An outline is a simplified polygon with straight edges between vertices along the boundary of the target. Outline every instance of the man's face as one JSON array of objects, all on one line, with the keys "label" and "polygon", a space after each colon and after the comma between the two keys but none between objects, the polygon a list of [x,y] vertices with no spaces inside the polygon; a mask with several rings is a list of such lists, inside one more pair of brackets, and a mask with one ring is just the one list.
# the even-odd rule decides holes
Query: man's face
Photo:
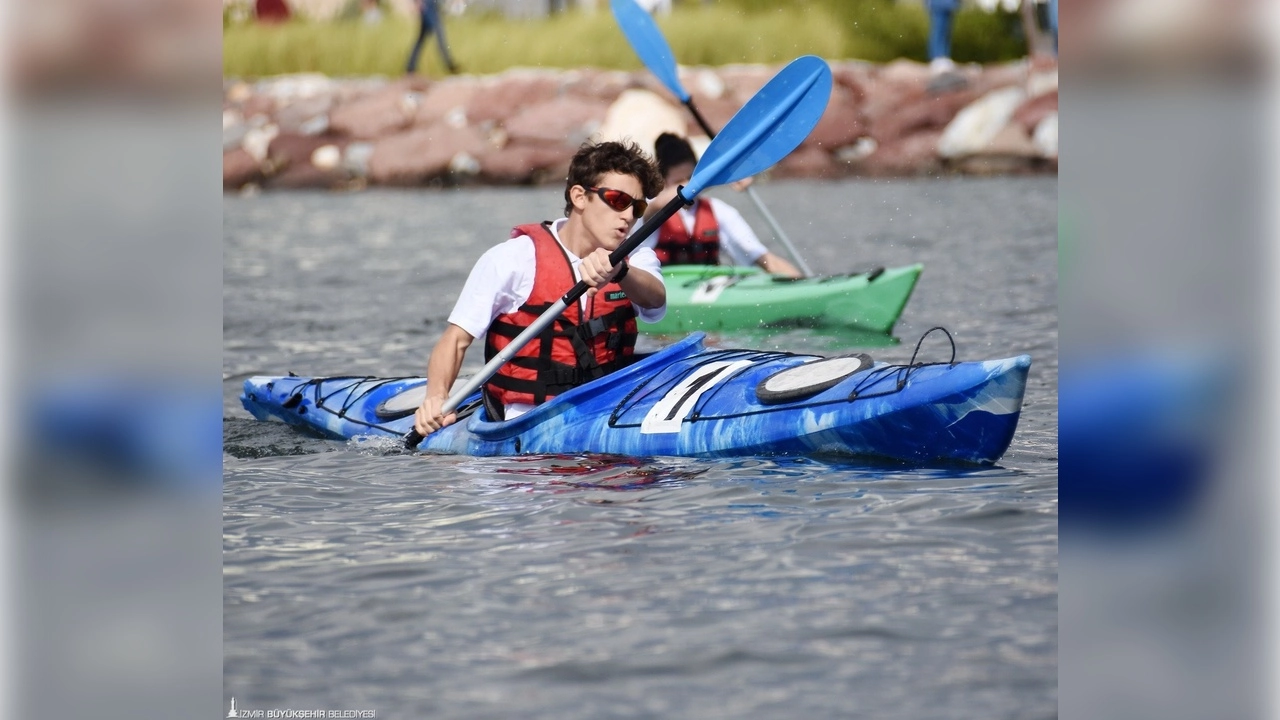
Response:
[{"label": "man's face", "polygon": [[[610,251],[616,249],[624,240],[637,219],[634,206],[628,203],[621,211],[611,208],[598,194],[579,185],[571,189],[571,198],[576,208],[582,211],[583,224],[596,247],[602,247]],[[644,200],[642,187],[638,179],[633,176],[610,172],[602,176],[594,187],[620,191],[635,199]]]}]

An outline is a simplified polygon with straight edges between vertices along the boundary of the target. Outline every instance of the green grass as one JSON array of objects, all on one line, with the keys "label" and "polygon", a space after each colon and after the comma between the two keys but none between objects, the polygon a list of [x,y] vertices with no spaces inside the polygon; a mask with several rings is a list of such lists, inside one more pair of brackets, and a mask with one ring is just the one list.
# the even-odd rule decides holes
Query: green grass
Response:
[{"label": "green grass", "polygon": [[[919,5],[896,5],[888,0],[791,0],[785,8],[758,0],[736,0],[709,5],[679,5],[673,14],[658,21],[680,64],[715,66],[736,63],[783,63],[805,53],[831,59],[853,58],[884,62],[900,56],[923,60],[927,20]],[[387,16],[380,25],[369,26],[356,19],[324,23],[295,20],[280,26],[224,23],[223,57],[224,77],[254,77],[314,71],[334,76],[361,75],[400,76],[417,31],[416,19]],[[595,13],[567,12],[543,20],[513,21],[496,14],[445,18],[450,50],[465,73],[491,74],[513,67],[643,69],[606,8]],[[1021,39],[1010,35],[1007,17],[966,10],[956,19],[955,56],[958,61],[997,61],[1022,56],[1025,46]],[[418,71],[437,77],[444,73],[433,37],[423,51]]]}]

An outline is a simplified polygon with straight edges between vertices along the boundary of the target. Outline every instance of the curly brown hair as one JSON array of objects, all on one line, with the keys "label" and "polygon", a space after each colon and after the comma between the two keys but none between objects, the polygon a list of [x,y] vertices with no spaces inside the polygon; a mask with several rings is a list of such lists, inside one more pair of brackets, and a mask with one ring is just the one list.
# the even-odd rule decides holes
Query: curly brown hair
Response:
[{"label": "curly brown hair", "polygon": [[564,196],[566,201],[565,216],[569,215],[573,207],[570,198],[570,189],[577,184],[586,187],[595,186],[605,174],[612,172],[635,177],[639,182],[646,198],[654,198],[664,188],[664,179],[651,159],[636,143],[628,141],[608,141],[596,143],[584,143],[571,159]]}]

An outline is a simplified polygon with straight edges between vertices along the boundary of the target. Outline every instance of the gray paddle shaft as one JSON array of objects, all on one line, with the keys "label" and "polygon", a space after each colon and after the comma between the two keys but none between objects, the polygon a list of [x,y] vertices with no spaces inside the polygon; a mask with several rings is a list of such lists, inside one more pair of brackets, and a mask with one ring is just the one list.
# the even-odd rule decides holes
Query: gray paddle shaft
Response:
[{"label": "gray paddle shaft", "polygon": [[747,186],[746,192],[771,228],[776,237],[784,244],[790,254],[806,277],[813,277],[814,273],[801,256],[789,238],[779,225],[774,217],[757,194],[753,186]]}]

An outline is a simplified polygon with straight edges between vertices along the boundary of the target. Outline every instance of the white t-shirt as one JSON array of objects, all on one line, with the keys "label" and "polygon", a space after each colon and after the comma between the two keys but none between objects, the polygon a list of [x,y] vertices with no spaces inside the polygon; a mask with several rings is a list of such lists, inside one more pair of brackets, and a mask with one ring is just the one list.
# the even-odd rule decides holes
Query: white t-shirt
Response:
[{"label": "white t-shirt", "polygon": [[[521,235],[491,248],[482,255],[473,268],[448,320],[476,338],[484,334],[495,318],[502,314],[514,312],[527,302],[533,290],[536,265],[536,257],[533,239],[526,235]],[[660,264],[651,248],[640,247],[627,257],[632,272],[637,271],[647,272],[662,281]],[[665,315],[666,305],[651,309],[643,308],[633,303],[639,317],[646,322],[657,322]],[[571,263],[575,280],[581,280],[578,267],[581,260],[560,243]],[[552,235],[560,242],[558,234],[567,219],[561,218],[551,224]],[[585,294],[579,301],[585,311],[588,299]]]},{"label": "white t-shirt", "polygon": [[[499,315],[514,312],[527,302],[533,290],[536,267],[536,254],[533,239],[527,235],[521,235],[488,249],[475,264],[447,321],[461,328],[474,338],[479,338]],[[647,272],[662,281],[660,264],[652,249],[641,246],[626,258],[632,272]],[[559,232],[568,219],[562,218],[551,223],[551,231],[570,261],[575,279],[580,280],[579,267],[580,259],[560,243]],[[632,303],[639,317],[646,322],[657,322],[666,314],[666,304],[650,310]],[[506,404],[506,419],[513,419],[535,406],[522,403]],[[578,300],[585,312],[588,299],[585,294]]]},{"label": "white t-shirt", "polygon": [[[742,266],[753,265],[768,252],[749,225],[737,210],[727,203],[716,198],[703,198],[700,200],[710,202],[712,211],[719,225],[720,241],[721,263]],[[681,219],[688,233],[692,234],[696,218],[695,205],[683,207],[675,216]],[[652,250],[656,247],[659,233],[656,232],[642,243],[641,247]]]}]

